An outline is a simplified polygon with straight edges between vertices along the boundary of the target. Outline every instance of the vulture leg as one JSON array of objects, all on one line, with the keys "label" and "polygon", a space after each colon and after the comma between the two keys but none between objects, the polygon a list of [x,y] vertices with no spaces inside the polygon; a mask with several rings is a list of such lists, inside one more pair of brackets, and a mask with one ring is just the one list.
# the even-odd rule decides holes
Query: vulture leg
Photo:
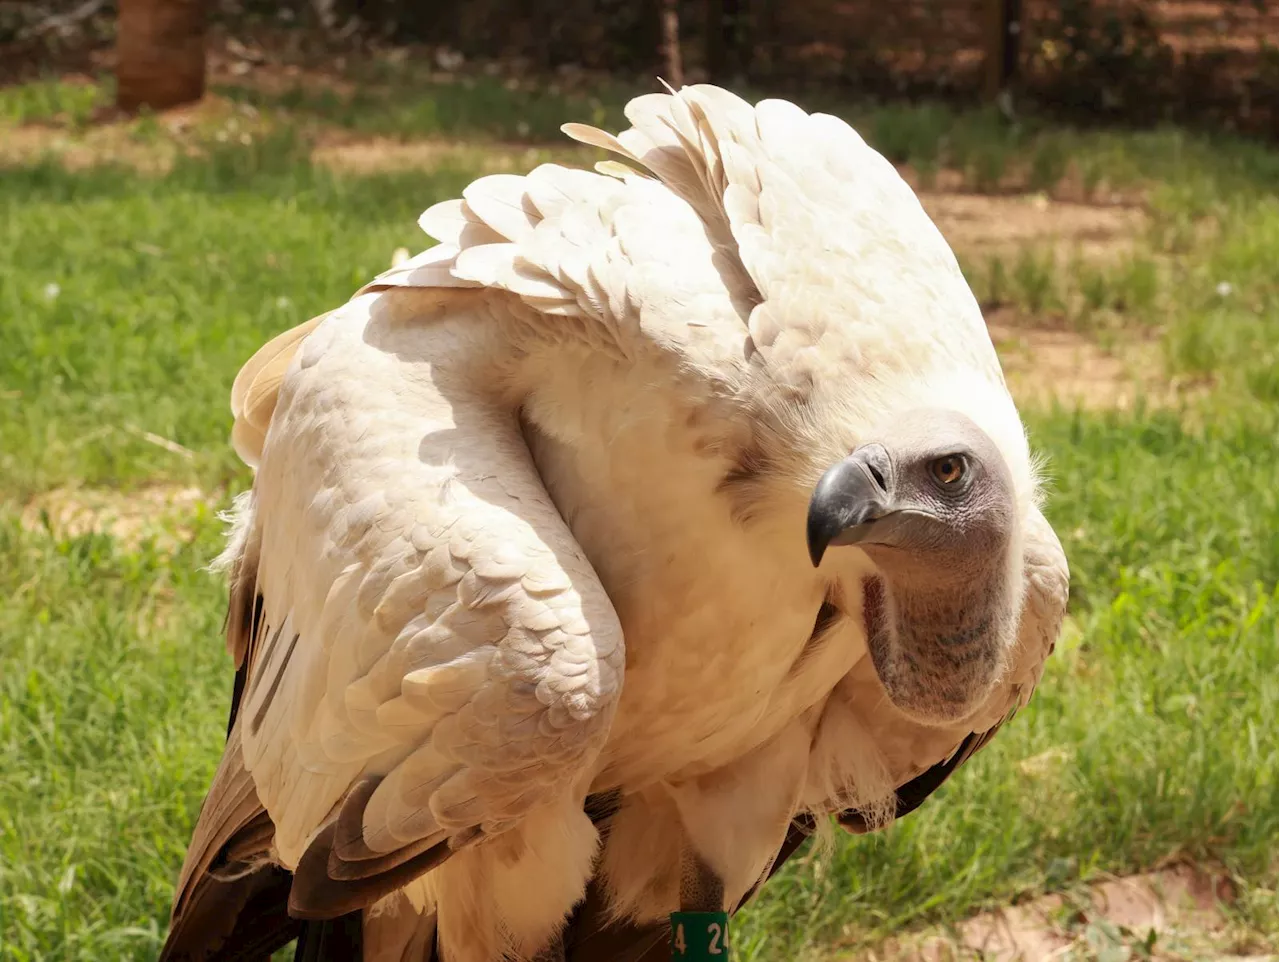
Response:
[{"label": "vulture leg", "polygon": [[680,912],[724,912],[725,887],[722,879],[696,852],[690,845],[686,844],[682,850],[680,893]]}]

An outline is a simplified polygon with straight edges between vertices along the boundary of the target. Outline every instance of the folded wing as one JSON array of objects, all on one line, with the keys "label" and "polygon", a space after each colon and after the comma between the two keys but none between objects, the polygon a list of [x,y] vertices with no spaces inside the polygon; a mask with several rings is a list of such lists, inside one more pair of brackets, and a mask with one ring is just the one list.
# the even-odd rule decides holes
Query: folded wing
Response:
[{"label": "folded wing", "polygon": [[[585,792],[585,774],[604,740],[621,682],[622,638],[610,601],[543,488],[513,415],[491,402],[484,360],[496,355],[485,328],[497,324],[482,297],[444,303],[424,291],[361,295],[298,337],[262,437],[258,475],[236,539],[229,638],[242,679],[230,752],[239,752],[253,792],[242,779],[222,779],[239,793],[233,805],[210,795],[201,820],[233,820],[227,831],[204,824],[196,835],[229,838],[254,821],[250,795],[270,817],[272,856],[295,872],[289,909],[298,916],[325,917],[366,905],[415,877],[460,847],[509,829],[532,809]],[[208,869],[197,857],[187,873]]]}]

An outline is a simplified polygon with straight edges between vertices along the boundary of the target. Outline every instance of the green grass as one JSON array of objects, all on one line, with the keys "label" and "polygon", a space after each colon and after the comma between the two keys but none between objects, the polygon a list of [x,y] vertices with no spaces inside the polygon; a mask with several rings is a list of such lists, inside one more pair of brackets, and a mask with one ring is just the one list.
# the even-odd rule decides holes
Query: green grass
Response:
[{"label": "green grass", "polygon": [[[132,485],[159,478],[218,485],[230,478],[237,462],[227,446],[227,377],[268,335],[342,302],[388,263],[396,246],[423,246],[415,217],[429,204],[458,191],[469,178],[450,171],[355,179],[336,178],[295,159],[281,161],[278,144],[266,143],[257,159],[249,149],[227,148],[210,160],[183,165],[158,184],[125,169],[109,168],[71,175],[53,163],[6,172],[0,183],[0,313],[0,468],[10,493],[20,498],[73,478],[91,485]],[[197,452],[190,462],[140,438],[138,431],[151,432]]]},{"label": "green grass", "polygon": [[612,87],[594,94],[552,93],[528,85],[509,89],[495,78],[476,77],[452,84],[425,79],[409,85],[403,81],[394,86],[363,87],[346,95],[331,90],[310,88],[300,85],[269,96],[251,86],[225,85],[216,89],[229,99],[301,118],[333,125],[358,133],[407,139],[415,137],[454,137],[531,142],[560,141],[559,127],[566,117],[578,117],[588,123],[617,125],[625,98],[622,87]]},{"label": "green grass", "polygon": [[[1152,226],[1126,261],[1054,263],[1042,250],[994,263],[959,252],[981,296],[1096,332],[1140,330],[1160,339],[1166,375],[1211,375],[1213,390],[1184,409],[1108,414],[1037,410],[1028,416],[1036,446],[1048,454],[1055,487],[1049,509],[1073,564],[1072,621],[1033,704],[925,807],[883,835],[842,840],[830,860],[798,859],[738,925],[739,958],[783,961],[920,923],[946,921],[1020,894],[1062,889],[1101,871],[1131,872],[1177,856],[1224,863],[1240,882],[1264,940],[1274,939],[1277,828],[1276,153],[1168,130],[1131,134],[995,126],[991,118],[926,108],[865,110],[867,138],[925,169],[963,162],[977,183],[1020,169],[1046,185],[1086,167],[1096,184],[1127,184],[1147,195]],[[0,598],[0,894],[0,959],[148,959],[162,940],[174,875],[221,745],[230,677],[219,634],[225,599],[220,583],[199,570],[220,547],[212,506],[183,522],[182,546],[24,528],[18,515],[31,496],[68,484],[131,489],[163,482],[194,483],[224,499],[248,479],[226,445],[228,385],[239,365],[266,337],[344,300],[401,246],[421,247],[415,215],[467,182],[465,171],[434,170],[345,178],[310,166],[291,126],[309,106],[299,100],[289,124],[250,146],[212,144],[162,177],[106,166],[70,174],[53,161],[10,167],[0,177]],[[490,90],[441,121],[439,90],[354,129],[509,140],[520,115]],[[574,101],[527,122],[532,134],[581,113]],[[145,439],[148,432],[190,450],[189,458]],[[4,90],[0,106],[36,98]],[[348,108],[320,105],[328,123]]]},{"label": "green grass", "polygon": [[164,906],[171,900],[174,871],[180,863],[196,802],[218,751],[228,696],[225,656],[216,641],[225,604],[222,589],[201,570],[222,527],[211,516],[198,521],[196,542],[169,556],[149,545],[126,552],[109,536],[93,535],[64,540],[24,531],[11,514],[0,522],[0,586],[7,601],[0,615],[0,909],[0,959],[153,959],[166,925]]},{"label": "green grass", "polygon": [[75,83],[53,78],[0,88],[0,124],[55,123],[73,126],[86,124],[95,110],[111,102],[112,84],[107,79],[86,83]]},{"label": "green grass", "polygon": [[1197,239],[1185,246],[1170,240],[1187,214],[1185,207],[1150,206],[1148,234],[1132,249],[1109,257],[1068,255],[1048,247],[1026,246],[1015,254],[959,256],[977,296],[988,307],[1006,306],[1038,319],[1041,325],[1069,327],[1096,337],[1106,345],[1139,335],[1158,339],[1169,373],[1231,381],[1259,402],[1273,402],[1276,394],[1276,344],[1273,336],[1276,305],[1276,271],[1267,267],[1278,259],[1276,222],[1280,212],[1275,195],[1219,198],[1210,211],[1195,216]]}]

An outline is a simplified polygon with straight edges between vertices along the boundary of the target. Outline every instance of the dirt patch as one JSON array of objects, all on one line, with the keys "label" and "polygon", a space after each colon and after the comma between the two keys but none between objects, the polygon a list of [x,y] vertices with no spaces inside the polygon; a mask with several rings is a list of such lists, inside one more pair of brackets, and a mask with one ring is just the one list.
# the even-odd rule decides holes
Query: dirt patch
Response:
[{"label": "dirt patch", "polygon": [[1210,380],[1169,377],[1164,370],[1159,342],[1153,336],[1145,338],[1128,337],[1108,349],[1084,334],[1065,328],[1046,328],[1008,308],[987,312],[988,329],[999,356],[1009,390],[1020,405],[1050,407],[1056,404],[1093,410],[1133,410],[1140,402],[1148,408],[1174,406],[1205,394],[1212,386]]},{"label": "dirt patch", "polygon": [[1056,200],[1042,193],[1006,195],[989,195],[920,191],[921,203],[952,246],[968,255],[1016,253],[1030,246],[1051,246],[1090,258],[1101,259],[1129,251],[1146,225],[1146,215],[1140,207],[1121,205],[1093,205]]},{"label": "dirt patch", "polygon": [[112,108],[101,109],[92,124],[81,128],[51,123],[41,123],[0,127],[0,165],[28,163],[49,157],[73,171],[117,163],[147,174],[162,175],[168,172],[180,155],[197,156],[211,144],[232,143],[248,146],[268,132],[268,126],[256,108],[209,93],[200,103],[157,113],[143,122],[123,116]]},{"label": "dirt patch", "polygon": [[267,95],[282,95],[298,89],[327,92],[341,98],[351,98],[359,89],[359,85],[341,74],[345,67],[345,59],[339,56],[324,69],[309,68],[293,63],[279,63],[272,59],[273,55],[252,44],[242,44],[229,39],[226,49],[211,54],[208,67],[208,85],[235,85],[248,86]]},{"label": "dirt patch", "polygon": [[[399,142],[389,139],[376,138],[351,142],[334,142],[317,146],[312,153],[313,162],[341,171],[359,174],[367,174],[418,168],[429,169],[450,165],[458,156],[469,152],[468,145],[433,141]],[[474,148],[470,148],[470,153],[477,153]]]},{"label": "dirt patch", "polygon": [[1084,335],[1068,330],[1045,329],[1028,326],[1011,311],[997,311],[988,315],[988,330],[997,349],[1010,391],[1020,403],[1050,407],[1055,402],[1068,406],[1079,406],[1094,410],[1111,409],[1129,410],[1140,398],[1149,402],[1156,399],[1159,367],[1152,355],[1153,349],[1135,345],[1130,347],[1126,356],[1109,353]]},{"label": "dirt patch", "polygon": [[987,962],[1032,962],[1050,959],[1146,959],[1155,962],[1275,959],[1268,946],[1241,932],[1227,911],[1236,894],[1225,874],[1185,865],[1125,878],[1109,878],[1076,893],[1046,896],[971,918],[949,930],[934,930],[900,938],[863,952],[838,956],[841,962],[955,962],[977,958]]},{"label": "dirt patch", "polygon": [[58,127],[33,125],[5,129],[0,141],[0,163],[17,164],[48,158],[55,160],[69,170],[78,171],[98,166],[118,164],[149,174],[163,174],[171,168],[177,152],[173,143],[141,142],[133,138],[123,125],[106,125],[94,128],[85,134],[74,134]]},{"label": "dirt patch", "polygon": [[[254,107],[209,94],[200,104],[157,113],[150,128],[141,128],[137,121],[105,111],[88,128],[78,129],[54,124],[34,124],[0,128],[0,165],[29,163],[49,157],[74,172],[101,165],[120,164],[146,174],[164,175],[180,155],[197,156],[216,143],[236,143],[246,146],[270,133],[270,126]],[[323,128],[307,132],[315,144],[311,154],[312,162],[338,172],[359,175],[412,170],[459,169],[477,176],[501,172],[523,173],[542,163],[552,162],[588,168],[596,158],[593,151],[571,145],[538,147],[519,144],[472,142],[437,139],[402,141],[387,137],[355,138],[338,128]]]},{"label": "dirt patch", "polygon": [[20,516],[22,526],[31,531],[50,532],[57,538],[72,538],[94,533],[111,535],[127,550],[135,549],[146,540],[153,539],[160,550],[172,550],[192,539],[191,520],[197,512],[211,510],[216,498],[197,488],[168,485],[156,485],[130,492],[121,492],[110,489],[70,487],[53,489],[34,498],[25,506]]}]

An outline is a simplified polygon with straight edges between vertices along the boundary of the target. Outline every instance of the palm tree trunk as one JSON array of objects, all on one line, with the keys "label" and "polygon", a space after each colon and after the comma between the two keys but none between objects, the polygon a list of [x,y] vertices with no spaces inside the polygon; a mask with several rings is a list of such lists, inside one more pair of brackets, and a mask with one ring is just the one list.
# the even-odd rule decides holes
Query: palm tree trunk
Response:
[{"label": "palm tree trunk", "polygon": [[201,100],[205,87],[205,40],[206,12],[203,0],[119,0],[117,35],[117,106],[131,112],[141,107],[160,109]]}]

